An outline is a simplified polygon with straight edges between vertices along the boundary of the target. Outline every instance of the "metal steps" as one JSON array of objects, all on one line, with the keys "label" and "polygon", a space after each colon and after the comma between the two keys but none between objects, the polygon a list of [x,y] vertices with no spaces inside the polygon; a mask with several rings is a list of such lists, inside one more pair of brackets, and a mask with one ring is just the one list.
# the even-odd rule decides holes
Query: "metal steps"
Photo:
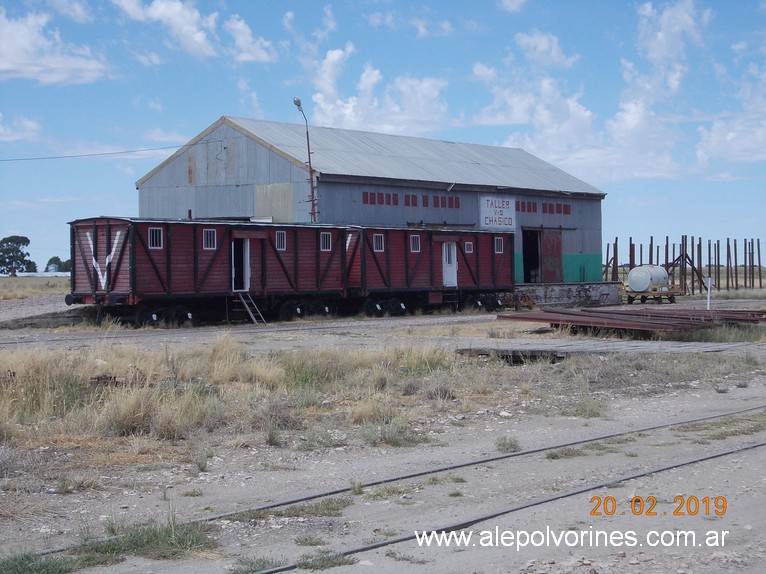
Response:
[{"label": "metal steps", "polygon": [[254,325],[263,324],[267,324],[261,312],[249,293],[245,292],[241,292],[236,294]]}]

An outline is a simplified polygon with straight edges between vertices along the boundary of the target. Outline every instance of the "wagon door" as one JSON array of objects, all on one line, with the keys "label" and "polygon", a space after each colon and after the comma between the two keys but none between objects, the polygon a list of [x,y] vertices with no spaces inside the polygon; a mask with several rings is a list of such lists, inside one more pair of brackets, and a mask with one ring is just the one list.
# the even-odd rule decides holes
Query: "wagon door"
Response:
[{"label": "wagon door", "polygon": [[232,291],[248,291],[250,287],[250,244],[249,239],[243,238],[235,238],[232,242],[231,265]]},{"label": "wagon door", "polygon": [[455,241],[444,241],[442,249],[442,263],[443,285],[445,287],[457,287],[457,268],[456,245]]}]

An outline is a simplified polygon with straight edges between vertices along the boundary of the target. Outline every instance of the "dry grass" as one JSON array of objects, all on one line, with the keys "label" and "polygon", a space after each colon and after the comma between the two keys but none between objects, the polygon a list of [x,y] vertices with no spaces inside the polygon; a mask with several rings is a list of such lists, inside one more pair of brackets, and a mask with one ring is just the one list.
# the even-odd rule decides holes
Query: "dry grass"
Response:
[{"label": "dry grass", "polygon": [[[590,417],[605,416],[613,397],[658,395],[690,387],[714,393],[714,386],[730,380],[732,393],[761,377],[760,362],[751,356],[711,355],[633,355],[616,358],[605,355],[577,355],[555,364],[542,361],[513,366],[492,357],[472,358],[433,348],[395,347],[354,351],[328,348],[313,351],[249,354],[242,343],[224,333],[208,347],[174,351],[165,348],[149,351],[118,344],[80,351],[17,351],[0,353],[0,446],[0,465],[6,490],[37,488],[43,483],[68,484],[67,490],[87,488],[83,481],[93,469],[108,467],[161,467],[168,464],[207,465],[190,445],[217,442],[307,450],[350,444],[413,446],[429,441],[435,423],[422,421],[455,420],[455,415],[485,410]],[[70,454],[54,461],[40,458],[41,446]],[[35,483],[21,484],[21,475],[39,477]]]},{"label": "dry grass", "polygon": [[70,281],[69,277],[0,277],[0,300],[22,299],[35,296],[44,295],[55,295],[59,294],[63,295],[69,293],[70,289]]}]

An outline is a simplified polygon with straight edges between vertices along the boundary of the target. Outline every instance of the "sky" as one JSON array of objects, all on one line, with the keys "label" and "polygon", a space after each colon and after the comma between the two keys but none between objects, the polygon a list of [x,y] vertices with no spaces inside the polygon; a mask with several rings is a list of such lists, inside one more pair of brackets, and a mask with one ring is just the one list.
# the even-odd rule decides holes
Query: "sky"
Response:
[{"label": "sky", "polygon": [[28,250],[41,271],[52,256],[69,259],[69,220],[101,215],[138,216],[136,181],[223,115],[303,124],[292,97],[300,97],[310,125],[325,126],[521,148],[607,193],[602,205],[604,246],[618,237],[623,254],[629,237],[640,243],[679,239],[682,234],[709,239],[766,239],[766,0],[679,0],[651,2],[611,0],[422,0],[293,0],[0,0],[0,238],[19,234],[31,240]]}]

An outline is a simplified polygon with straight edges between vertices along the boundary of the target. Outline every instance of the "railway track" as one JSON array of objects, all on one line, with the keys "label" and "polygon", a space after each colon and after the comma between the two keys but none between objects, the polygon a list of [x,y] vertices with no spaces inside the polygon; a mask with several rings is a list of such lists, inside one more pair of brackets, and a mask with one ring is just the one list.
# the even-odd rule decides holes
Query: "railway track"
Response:
[{"label": "railway track", "polygon": [[[394,525],[379,521],[376,530],[402,529],[407,533],[361,544],[351,545],[332,553],[336,556],[352,556],[416,540],[416,532],[425,533],[456,532],[495,519],[515,514],[531,508],[549,505],[572,497],[644,478],[727,457],[744,454],[766,446],[766,441],[762,440],[766,426],[766,404],[705,416],[673,421],[541,446],[512,453],[487,456],[446,465],[420,469],[379,479],[368,480],[355,485],[355,490],[367,490],[436,475],[449,474],[459,470],[485,468],[494,465],[531,460],[537,455],[554,453],[602,444],[620,444],[632,437],[652,438],[661,431],[697,428],[705,423],[738,425],[744,420],[758,420],[748,441],[739,441],[721,448],[708,449],[703,453],[678,460],[673,457],[644,462],[641,468],[624,471],[619,466],[607,471],[608,477],[598,480],[589,480],[576,486],[562,485],[558,492],[542,496],[529,494],[526,501],[506,506],[494,504],[487,511],[461,515],[456,519],[444,519],[435,523],[403,526],[404,519]],[[349,485],[273,502],[205,516],[185,521],[188,524],[244,520],[253,513],[276,512],[283,508],[351,494]],[[299,562],[291,562],[262,572],[275,573],[299,568]],[[40,551],[40,555],[58,554],[74,550],[74,545]],[[512,468],[505,466],[499,472],[509,473]],[[516,499],[524,498],[523,494],[517,493]]]},{"label": "railway track", "polygon": [[[359,554],[427,537],[437,533],[449,533],[467,529],[493,519],[510,515],[534,507],[554,503],[572,497],[601,489],[613,487],[618,484],[723,457],[731,456],[766,446],[766,440],[742,447],[734,448],[664,466],[657,467],[637,473],[622,475],[611,480],[593,483],[552,496],[542,498],[487,513],[474,516],[455,523],[423,528],[405,535],[399,536],[385,540],[336,551],[334,555],[346,557]],[[273,574],[297,569],[302,566],[298,561],[288,564],[260,571],[259,574]]]}]

